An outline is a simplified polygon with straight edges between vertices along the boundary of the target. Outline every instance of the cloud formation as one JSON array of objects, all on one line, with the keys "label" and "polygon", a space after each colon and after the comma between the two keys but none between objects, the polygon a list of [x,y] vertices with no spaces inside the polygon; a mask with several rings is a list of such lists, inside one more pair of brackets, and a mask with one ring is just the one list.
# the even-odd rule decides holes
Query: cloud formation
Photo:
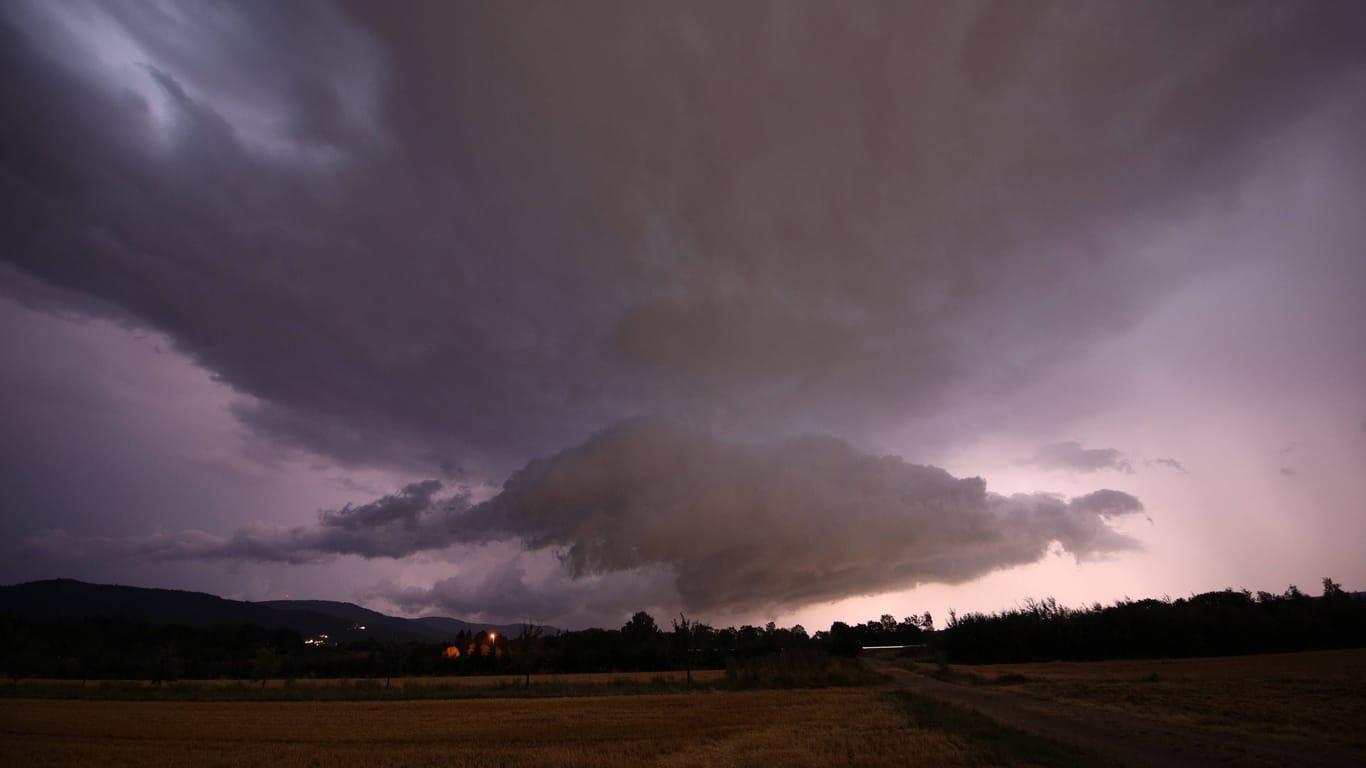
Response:
[{"label": "cloud formation", "polygon": [[358,599],[381,599],[408,613],[451,615],[501,623],[520,621],[551,622],[564,627],[594,626],[611,628],[636,611],[645,610],[657,615],[668,615],[680,607],[673,571],[665,566],[654,566],[599,576],[576,579],[567,578],[554,556],[505,550],[488,558],[481,552],[470,558],[474,563],[457,565],[456,574],[435,580],[431,586],[413,586],[384,581],[359,591]]},{"label": "cloud formation", "polygon": [[1141,502],[1126,493],[1104,490],[1070,500],[1043,493],[1004,496],[988,492],[982,478],[956,478],[939,468],[908,464],[897,457],[864,455],[835,438],[803,437],[764,442],[731,441],[662,422],[632,422],[602,432],[580,446],[528,465],[508,480],[499,496],[472,509],[461,522],[467,533],[487,537],[517,537],[530,549],[555,549],[573,577],[595,576],[658,564],[672,566],[685,608],[701,611],[801,605],[929,582],[963,582],[993,570],[1039,560],[1054,540],[1079,559],[1130,549],[1136,544],[1106,522],[1142,510]]},{"label": "cloud formation", "polygon": [[1169,458],[1158,458],[1151,461],[1152,464],[1169,468],[1188,475],[1188,471],[1182,463],[1175,459]]},{"label": "cloud formation", "polygon": [[[1109,523],[1142,507],[1116,490],[1077,497],[990,494],[983,481],[850,448],[911,443],[925,462],[991,428],[1057,436],[1103,397],[1070,397],[1049,388],[1102,343],[1133,328],[1197,276],[1244,260],[1242,247],[1166,248],[1164,237],[1223,212],[1269,170],[1300,169],[1277,143],[1310,125],[1355,138],[1341,116],[1360,121],[1366,11],[1353,3],[863,4],[852,10],[815,3],[527,5],[239,4],[188,14],[181,7],[18,0],[0,5],[0,100],[23,120],[0,121],[0,207],[17,226],[0,227],[0,291],[30,307],[95,315],[165,334],[168,356],[194,361],[234,394],[233,415],[268,452],[302,447],[322,464],[445,482],[494,483],[523,468],[486,504],[430,480],[304,525],[243,524],[249,512],[142,539],[47,532],[32,543],[175,560],[304,563],[346,555],[394,559],[505,540],[557,559],[551,572],[518,558],[423,589],[386,589],[401,603],[461,606],[544,593],[593,611],[584,584],[622,601],[647,593],[703,610],[802,604],[930,581],[959,581],[1038,558],[1054,540],[1080,558],[1135,546]],[[1072,443],[1045,445],[1033,461],[1053,469],[1132,471],[1124,453]],[[102,531],[176,527],[176,503],[149,512],[126,500]],[[1323,155],[1336,168],[1358,167],[1361,142],[1346,139]],[[21,423],[24,398],[0,398],[0,423]],[[27,484],[42,489],[68,479],[49,467]],[[29,341],[5,326],[0,342],[29,354]],[[22,532],[59,525],[29,511]],[[1018,392],[1046,406],[1021,417]]]},{"label": "cloud formation", "polygon": [[400,558],[418,552],[447,546],[455,541],[449,520],[469,507],[469,493],[462,489],[441,498],[435,496],[443,488],[441,481],[429,480],[408,485],[398,492],[360,506],[349,505],[337,510],[321,512],[316,525],[292,527],[253,523],[238,529],[228,537],[197,530],[189,530],[128,537],[76,537],[62,530],[47,530],[28,538],[24,547],[28,552],[68,558],[89,556],[134,557],[155,561],[216,560],[300,564],[329,560],[339,555],[355,555],[366,558]]},{"label": "cloud formation", "polygon": [[928,415],[949,393],[989,395],[1032,379],[1097,337],[1124,327],[1198,264],[1127,244],[1150,228],[1235,189],[1254,169],[1257,146],[1337,88],[1362,61],[1360,13],[1349,4],[1226,4],[966,6],[870,5],[853,14],[814,4],[667,7],[629,2],[599,15],[568,7],[428,6],[340,9],[316,3],[230,6],[200,17],[161,8],[17,2],[3,9],[2,91],[26,116],[0,128],[5,153],[0,202],[23,226],[4,229],[0,258],[38,280],[98,301],[83,307],[161,328],[182,351],[245,395],[237,416],[262,435],[354,464],[402,466],[416,476],[456,462],[495,477],[631,414],[681,412],[768,434],[781,431],[859,435]]},{"label": "cloud formation", "polygon": [[[317,525],[297,528],[249,527],[223,539],[196,531],[129,539],[76,541],[53,535],[29,543],[36,548],[92,549],[108,554],[160,559],[229,559],[297,563],[340,554],[395,558],[458,544],[517,542],[524,550],[554,553],[562,567],[554,577],[542,575],[539,591],[526,586],[520,564],[507,561],[482,573],[455,578],[426,591],[388,591],[400,604],[438,603],[451,610],[491,612],[556,600],[592,600],[600,607],[614,595],[664,606],[675,599],[687,610],[712,613],[795,607],[933,582],[960,583],[998,569],[1035,562],[1056,542],[1079,560],[1135,549],[1138,544],[1109,524],[1144,508],[1135,497],[1116,490],[1099,490],[1070,500],[1049,493],[1002,495],[988,492],[982,478],[956,478],[941,469],[862,453],[834,438],[804,437],[762,442],[736,441],[665,422],[636,420],[602,431],[583,444],[529,464],[512,476],[493,499],[471,506],[466,495],[439,499],[440,482],[426,480],[369,504],[321,514]],[[648,573],[651,590],[622,589],[619,575]]]},{"label": "cloud formation", "polygon": [[[1022,463],[1047,470],[1068,470],[1080,472],[1093,472],[1103,470],[1112,470],[1130,474],[1134,471],[1131,464],[1121,451],[1111,448],[1085,448],[1078,441],[1064,441],[1040,446],[1031,458]],[[1170,460],[1159,460],[1160,464]]]}]

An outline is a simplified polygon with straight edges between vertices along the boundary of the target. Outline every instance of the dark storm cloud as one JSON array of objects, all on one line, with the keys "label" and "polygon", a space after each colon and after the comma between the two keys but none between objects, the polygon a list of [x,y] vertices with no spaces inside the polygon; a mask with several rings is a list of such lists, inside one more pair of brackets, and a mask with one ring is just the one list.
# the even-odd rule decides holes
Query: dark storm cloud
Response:
[{"label": "dark storm cloud", "polygon": [[[462,576],[428,590],[388,591],[386,596],[405,605],[426,602],[452,610],[506,611],[556,600],[594,600],[594,615],[628,609],[632,600],[709,612],[792,607],[932,582],[959,583],[998,569],[1037,561],[1055,541],[1078,560],[1137,548],[1136,542],[1107,523],[1144,509],[1132,495],[1104,489],[1069,500],[1050,494],[994,495],[981,478],[956,478],[941,469],[861,453],[836,439],[809,437],[762,442],[733,441],[663,422],[632,421],[604,431],[581,445],[530,463],[510,478],[496,497],[471,507],[465,497],[438,499],[439,482],[425,481],[367,505],[322,513],[318,525],[292,529],[246,528],[225,539],[194,532],[127,539],[78,541],[52,533],[29,543],[31,548],[161,559],[232,559],[303,562],[334,554],[394,557],[461,544],[516,542],[526,550],[553,553],[562,568],[533,588],[524,581],[521,565],[508,562],[475,576]],[[644,572],[650,579],[619,578]]]},{"label": "dark storm cloud", "polygon": [[1104,470],[1113,470],[1133,474],[1132,465],[1121,451],[1112,448],[1098,449],[1084,448],[1078,441],[1064,441],[1040,446],[1031,458],[1023,463],[1044,469],[1089,472]]},{"label": "dark storm cloud", "polygon": [[385,497],[375,502],[359,506],[348,505],[339,510],[326,512],[321,515],[320,526],[354,531],[392,525],[410,529],[417,527],[423,514],[429,510],[433,503],[433,495],[443,487],[437,480],[428,480],[406,486],[397,494]]},{"label": "dark storm cloud", "polygon": [[555,568],[544,574],[539,574],[516,558],[503,558],[486,568],[473,569],[469,573],[437,580],[431,587],[402,586],[392,583],[381,583],[359,593],[360,599],[381,598],[410,613],[434,613],[471,617],[476,616],[501,623],[520,621],[542,622],[551,621],[566,627],[594,626],[614,627],[638,609],[658,614],[672,612],[679,605],[672,572],[666,568],[658,567],[583,579],[567,579]]},{"label": "dark storm cloud", "polygon": [[0,92],[16,120],[3,121],[0,201],[7,212],[0,257],[24,272],[168,334],[178,347],[247,397],[236,413],[258,433],[351,463],[401,465],[421,473],[453,461],[499,473],[630,414],[658,412],[712,417],[757,431],[859,433],[926,414],[947,394],[1015,387],[1097,336],[1120,328],[1196,263],[1124,253],[1123,238],[1232,195],[1255,166],[1256,149],[1360,68],[1364,9],[1355,3],[1191,3],[1187,4],[865,4],[611,5],[360,5],[346,12],[311,3],[226,5],[193,15],[173,5],[9,3],[3,11]]},{"label": "dark storm cloud", "polygon": [[[1142,507],[1128,494],[1002,496],[935,468],[861,454],[825,433],[867,444],[945,412],[958,431],[914,446],[927,455],[993,417],[949,406],[1027,389],[1138,319],[1194,273],[1241,255],[1219,247],[1193,254],[1149,246],[1155,236],[1232,203],[1268,160],[1264,148],[1358,81],[1365,59],[1366,7],[1350,3],[997,4],[658,4],[208,5],[15,2],[0,5],[0,103],[18,119],[0,121],[0,290],[33,306],[61,307],[155,330],[237,393],[234,416],[272,447],[303,446],[334,462],[481,483],[522,466],[497,497],[479,506],[428,481],[301,526],[224,520],[215,530],[97,539],[54,531],[35,538],[30,549],[188,561],[310,562],[346,554],[388,559],[499,542],[557,561],[549,573],[522,559],[418,589],[387,589],[401,604],[463,608],[538,595],[603,614],[644,597],[706,611],[799,605],[930,581],[955,582],[1039,558],[1055,541],[1081,559],[1136,546],[1108,523]],[[668,424],[726,425],[725,439]]]},{"label": "dark storm cloud", "polygon": [[860,453],[838,439],[807,437],[764,442],[737,442],[659,422],[631,422],[601,433],[582,445],[529,465],[509,479],[500,495],[472,509],[459,523],[466,536],[519,539],[527,548],[556,550],[573,578],[592,577],[663,564],[674,569],[677,591],[687,609],[706,611],[789,607],[932,582],[962,583],[993,570],[1039,560],[1055,540],[1079,559],[1136,547],[1104,521],[1143,510],[1136,498],[1117,491],[1103,490],[1069,501],[1050,494],[1002,495],[987,492],[982,478],[956,478],[941,469]]},{"label": "dark storm cloud", "polygon": [[399,558],[420,551],[445,547],[455,540],[450,519],[470,506],[467,493],[459,492],[437,500],[434,495],[443,487],[439,481],[430,480],[408,485],[397,493],[360,506],[348,505],[340,509],[320,513],[317,525],[286,527],[256,523],[240,528],[228,537],[195,530],[126,537],[78,537],[61,530],[46,530],[29,538],[22,549],[28,553],[60,558],[107,557],[130,557],[154,561],[217,560],[299,564],[329,560],[338,555],[355,555],[367,558]]}]

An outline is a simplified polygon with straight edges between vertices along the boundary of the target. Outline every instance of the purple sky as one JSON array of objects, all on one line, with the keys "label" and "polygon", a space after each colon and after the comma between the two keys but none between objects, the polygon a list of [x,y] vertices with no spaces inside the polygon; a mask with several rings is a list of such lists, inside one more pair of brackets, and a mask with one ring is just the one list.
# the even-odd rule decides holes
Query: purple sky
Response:
[{"label": "purple sky", "polygon": [[822,629],[835,619],[1008,608],[1029,595],[1075,604],[1235,587],[1277,591],[1330,576],[1356,590],[1366,581],[1366,89],[1366,5],[1345,2],[973,3],[129,3],[16,0],[0,5],[0,432],[0,583],[54,577],[205,590],[238,598],[337,598],[400,613],[616,627],[638,608],[721,623],[777,621]]}]

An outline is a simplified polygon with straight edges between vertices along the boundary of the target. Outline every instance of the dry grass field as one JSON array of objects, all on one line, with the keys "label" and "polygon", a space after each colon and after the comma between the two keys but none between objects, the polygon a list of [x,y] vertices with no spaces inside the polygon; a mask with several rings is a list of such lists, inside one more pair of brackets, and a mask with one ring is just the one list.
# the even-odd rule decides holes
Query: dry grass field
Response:
[{"label": "dry grass field", "polygon": [[[328,678],[268,679],[264,688],[277,689],[293,686],[304,688],[322,688],[364,685],[390,685],[395,688],[498,687],[519,687],[525,682],[521,674],[474,676],[417,676],[411,677],[342,679]],[[679,671],[588,673],[562,675],[550,674],[532,674],[531,681],[532,686],[589,685],[653,684],[663,682],[675,685],[684,685],[687,673]],[[154,684],[146,680],[90,681],[33,678],[20,680],[15,683],[19,688],[68,687],[73,686],[97,687],[101,685],[150,687]],[[229,680],[179,680],[176,685],[195,687],[257,687],[260,681]],[[693,670],[692,679],[697,685],[725,679],[726,670]]]},{"label": "dry grass field", "polygon": [[[1089,719],[1136,723],[1154,723],[1313,750],[1357,757],[1366,765],[1366,648],[1316,652],[1194,659],[953,666],[948,677],[1018,694],[1023,698],[1087,711]],[[922,671],[931,671],[931,665],[921,664]]]},{"label": "dry grass field", "polygon": [[954,766],[983,764],[970,745],[955,736],[914,728],[887,696],[871,690],[846,688],[581,698],[371,702],[132,702],[11,699],[0,701],[0,764],[8,766],[297,766],[766,766]]},{"label": "dry grass field", "polygon": [[[1366,765],[1366,649],[1327,652],[1205,659],[939,667],[883,655],[867,661],[889,675],[866,687],[732,691],[682,687],[657,674],[533,677],[533,683],[592,693],[520,698],[512,677],[394,679],[395,686],[476,685],[488,689],[491,697],[362,701],[300,700],[149,701],[23,697],[22,685],[0,702],[0,766],[151,765],[188,766],[638,766],[865,766],[1104,765],[1111,761],[1139,765]],[[297,681],[296,686],[339,685],[340,681]],[[1065,748],[1027,732],[1041,734],[1082,748]]]}]

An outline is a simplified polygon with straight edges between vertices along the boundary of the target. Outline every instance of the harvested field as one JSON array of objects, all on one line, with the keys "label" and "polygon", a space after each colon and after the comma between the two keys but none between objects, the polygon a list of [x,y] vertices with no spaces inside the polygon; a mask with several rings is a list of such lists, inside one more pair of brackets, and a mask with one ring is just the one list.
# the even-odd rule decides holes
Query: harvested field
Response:
[{"label": "harvested field", "polygon": [[32,766],[112,765],[117,766],[290,766],[294,765],[365,766],[635,766],[639,765],[812,766],[948,766],[981,764],[973,749],[959,737],[914,728],[889,697],[864,688],[525,700],[357,702],[132,702],[9,699],[0,702],[0,764]]},{"label": "harvested field", "polygon": [[976,666],[955,668],[1035,698],[1079,704],[1108,713],[1242,736],[1313,744],[1319,747],[1350,748],[1366,751],[1366,648],[1319,652],[1192,659]]},{"label": "harvested field", "polygon": [[[1098,749],[1133,764],[1342,765],[1366,765],[1366,739],[1360,725],[1366,721],[1366,648],[1323,652],[1170,660],[1075,662],[937,667],[931,663],[895,663],[918,674],[897,674],[896,686],[982,711],[997,720]],[[891,670],[891,658],[870,659],[877,666]]]},{"label": "harvested field", "polygon": [[[51,766],[84,765],[451,765],[455,766],[780,765],[810,766],[997,765],[1364,765],[1366,749],[1359,723],[1366,722],[1366,649],[1330,652],[1206,659],[940,667],[875,654],[867,662],[888,675],[876,686],[749,691],[687,690],[658,674],[532,677],[549,690],[592,691],[591,695],[552,694],[555,698],[523,698],[512,677],[393,679],[407,691],[439,685],[483,686],[491,698],[353,700],[161,701],[25,698],[22,684],[0,702],[0,765]],[[341,681],[297,681],[296,686],[341,686]]]},{"label": "harvested field", "polygon": [[[422,676],[383,678],[325,678],[267,679],[264,688],[271,689],[290,687],[317,688],[385,685],[398,688],[486,687],[515,687],[523,685],[524,677],[518,674],[467,676]],[[662,682],[677,685],[685,684],[686,672],[670,671],[557,674],[532,674],[531,686],[650,684]],[[98,687],[154,687],[153,682],[145,680],[83,680],[34,678],[16,681],[17,688]],[[177,680],[174,685],[197,687],[260,687],[260,681],[229,679]],[[692,679],[697,685],[725,679],[725,670],[693,670]]]}]

